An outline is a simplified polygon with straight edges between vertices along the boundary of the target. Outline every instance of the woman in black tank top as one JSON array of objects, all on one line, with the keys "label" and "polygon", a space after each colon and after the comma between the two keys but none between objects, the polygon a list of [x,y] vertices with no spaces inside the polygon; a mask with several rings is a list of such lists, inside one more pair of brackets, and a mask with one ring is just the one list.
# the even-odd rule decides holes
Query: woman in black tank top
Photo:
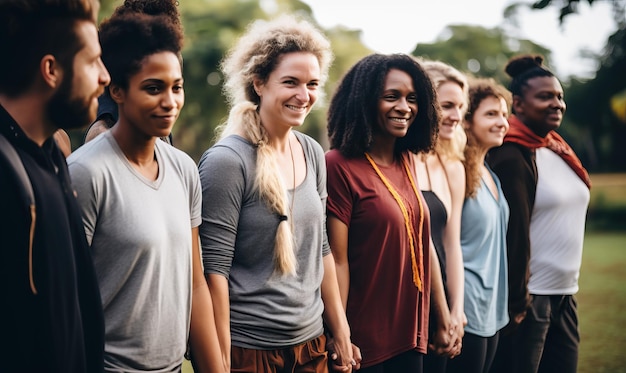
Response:
[{"label": "woman in black tank top", "polygon": [[441,356],[431,351],[424,360],[425,371],[445,373],[448,358],[459,354],[462,347],[461,343],[466,322],[464,311],[464,272],[460,241],[460,221],[465,191],[465,176],[462,160],[466,139],[460,124],[467,106],[468,84],[465,76],[451,66],[438,61],[423,61],[423,65],[436,89],[442,117],[439,127],[439,136],[434,151],[427,154],[418,154],[417,171],[420,188],[430,210],[431,226],[431,235],[439,260],[451,317],[451,329],[454,335],[443,335],[437,320],[430,319],[430,344],[436,346],[452,339],[455,346],[450,356]]}]

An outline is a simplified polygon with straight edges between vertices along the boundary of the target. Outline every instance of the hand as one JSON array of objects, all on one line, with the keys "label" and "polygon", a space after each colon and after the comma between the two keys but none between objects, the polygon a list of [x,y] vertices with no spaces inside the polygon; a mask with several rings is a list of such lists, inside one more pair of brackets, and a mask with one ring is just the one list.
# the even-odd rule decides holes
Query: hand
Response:
[{"label": "hand", "polygon": [[436,354],[442,356],[450,356],[453,352],[453,341],[455,333],[450,324],[441,325],[440,323],[437,328],[431,339],[431,343],[429,343],[429,349],[433,351]]},{"label": "hand", "polygon": [[519,313],[510,314],[509,317],[509,323],[503,329],[501,333],[503,335],[508,335],[514,332],[524,320],[527,314],[527,310],[525,310]]},{"label": "hand", "polygon": [[463,336],[464,336],[464,328],[467,323],[467,320],[464,313],[459,314],[461,315],[451,315],[451,329],[453,333],[451,343],[452,341],[452,348],[448,357],[452,359],[457,356],[461,353]]},{"label": "hand", "polygon": [[[326,346],[332,371],[341,372],[348,372],[360,369],[360,364],[362,360],[360,349],[355,345],[351,343],[349,347],[346,348],[345,343],[340,343],[332,337],[327,338]],[[342,355],[341,351],[347,351]]]}]

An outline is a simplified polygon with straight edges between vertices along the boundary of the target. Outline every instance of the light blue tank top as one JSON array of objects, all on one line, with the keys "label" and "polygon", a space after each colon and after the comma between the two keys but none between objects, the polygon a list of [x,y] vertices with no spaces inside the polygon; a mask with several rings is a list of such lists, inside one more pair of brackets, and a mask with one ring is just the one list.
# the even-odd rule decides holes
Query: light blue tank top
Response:
[{"label": "light blue tank top", "polygon": [[509,209],[501,188],[500,182],[496,175],[488,168],[496,184],[498,193],[498,201],[494,197],[482,179],[476,196],[472,198],[466,198],[463,206],[461,224],[461,244],[463,256],[465,279],[465,312],[468,322],[465,331],[482,337],[491,337],[508,323],[508,312],[507,308],[508,298],[506,236],[509,214]]}]

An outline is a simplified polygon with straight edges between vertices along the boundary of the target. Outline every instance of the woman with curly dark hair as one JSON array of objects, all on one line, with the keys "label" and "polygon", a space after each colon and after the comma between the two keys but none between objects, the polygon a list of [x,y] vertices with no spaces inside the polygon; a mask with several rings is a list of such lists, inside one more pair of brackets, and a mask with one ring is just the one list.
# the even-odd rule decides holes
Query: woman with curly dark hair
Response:
[{"label": "woman with curly dark hair", "polygon": [[543,57],[538,55],[521,55],[511,59],[505,69],[512,78],[509,88],[513,95],[512,115],[508,118],[511,127],[502,147],[490,151],[489,162],[502,181],[502,186],[511,210],[511,217],[507,238],[509,258],[509,311],[511,319],[508,329],[512,332],[501,340],[496,361],[498,372],[576,372],[577,368],[579,340],[577,306],[574,295],[577,291],[581,263],[586,216],[590,195],[590,182],[588,174],[572,149],[555,131],[560,127],[566,107],[562,88],[558,79],[543,63]]},{"label": "woman with curly dark hair", "polygon": [[[347,313],[354,343],[360,347],[363,354],[362,372],[421,372],[423,356],[428,349],[428,321],[431,286],[431,270],[435,270],[436,295],[433,299],[437,310],[445,314],[448,310],[445,300],[438,263],[430,239],[428,210],[417,184],[414,153],[431,149],[434,145],[438,127],[439,113],[432,83],[420,65],[408,55],[398,54],[388,55],[374,54],[364,58],[351,68],[342,80],[331,101],[328,117],[328,127],[331,149],[326,155],[328,174],[328,233],[335,260],[343,305]],[[449,314],[440,316],[437,320],[449,320]]]},{"label": "woman with curly dark hair", "polygon": [[[183,41],[182,27],[167,12],[172,6],[164,6],[162,16],[155,10],[153,15],[124,10],[138,2],[127,0],[112,16],[101,24],[102,59],[111,76],[109,92],[118,109],[119,118],[113,128],[78,149],[68,159],[72,180],[77,191],[85,228],[99,282],[105,318],[105,371],[110,372],[179,372],[189,342],[193,355],[196,372],[216,372],[225,370],[217,336],[211,296],[203,274],[200,256],[198,227],[201,221],[202,194],[196,164],[188,155],[157,139],[169,135],[184,104],[181,52]],[[154,6],[173,3],[155,1]]]}]

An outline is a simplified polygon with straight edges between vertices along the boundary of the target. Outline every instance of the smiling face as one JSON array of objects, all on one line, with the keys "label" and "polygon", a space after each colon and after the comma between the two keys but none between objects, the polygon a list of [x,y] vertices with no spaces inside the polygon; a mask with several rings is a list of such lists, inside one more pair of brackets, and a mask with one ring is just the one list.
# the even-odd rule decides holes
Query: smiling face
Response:
[{"label": "smiling face", "polygon": [[418,111],[417,96],[413,86],[413,82],[411,76],[405,72],[397,69],[390,69],[385,78],[382,94],[378,101],[378,128],[377,132],[384,137],[400,138],[406,135]]},{"label": "smiling face", "polygon": [[142,62],[141,69],[129,79],[128,88],[124,90],[118,86],[111,85],[111,95],[119,105],[120,113],[120,123],[125,123],[137,132],[149,137],[163,137],[168,136],[184,104],[184,98],[183,81],[180,61],[173,52],[160,52],[145,57]]},{"label": "smiling face", "polygon": [[515,109],[515,113],[523,123],[539,136],[544,137],[551,131],[556,129],[560,126],[566,107],[563,96],[563,90],[560,83],[556,77],[536,77],[528,80],[526,85],[523,89],[523,96],[515,96],[513,104]]},{"label": "smiling face", "polygon": [[266,128],[294,127],[301,126],[317,99],[321,76],[319,63],[315,55],[307,52],[293,52],[282,55],[276,67],[270,74],[266,82],[254,81],[254,87],[260,98],[259,110],[261,121]]},{"label": "smiling face", "polygon": [[437,89],[438,102],[441,108],[442,117],[439,128],[439,139],[450,140],[454,137],[455,128],[463,118],[466,107],[466,98],[462,89],[458,83],[450,81],[441,84]]},{"label": "smiling face", "polygon": [[508,115],[507,103],[504,98],[491,96],[487,96],[482,100],[472,116],[470,122],[466,124],[473,139],[478,146],[486,150],[502,145],[503,140],[508,130],[509,126],[507,119]]}]

